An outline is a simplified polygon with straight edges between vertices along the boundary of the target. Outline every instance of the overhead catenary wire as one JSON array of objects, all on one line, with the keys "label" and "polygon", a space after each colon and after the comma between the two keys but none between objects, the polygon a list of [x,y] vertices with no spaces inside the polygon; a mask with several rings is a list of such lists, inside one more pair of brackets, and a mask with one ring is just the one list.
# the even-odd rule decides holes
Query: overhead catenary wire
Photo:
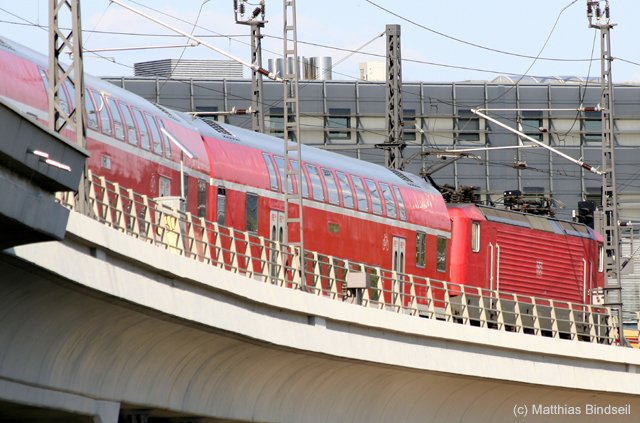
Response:
[{"label": "overhead catenary wire", "polygon": [[247,62],[213,45],[195,37],[181,30],[163,22],[155,18],[125,4],[119,0],[108,0],[130,11],[145,17],[148,19],[173,31],[181,34],[188,38],[213,50],[233,60],[242,64],[247,67],[255,70],[261,74],[269,78],[280,82],[282,79],[271,72],[269,72],[259,66]]},{"label": "overhead catenary wire", "polygon": [[[511,52],[486,46],[446,34],[440,31],[435,30],[397,13],[387,8],[386,8],[371,0],[365,0],[366,2],[379,9],[395,17],[422,29],[453,41],[473,47],[492,52],[522,58],[539,60],[564,61],[568,62],[575,61],[585,61],[582,59],[569,59],[549,58],[541,57],[539,54],[535,56]],[[560,12],[561,14],[567,8],[576,2],[578,0],[573,0],[569,5],[563,8]]]},{"label": "overhead catenary wire", "polygon": [[[121,63],[118,63],[116,62],[118,65],[123,66],[130,68],[130,66],[125,65]],[[327,48],[334,48],[338,49],[340,48],[337,48],[333,46],[324,46]],[[212,35],[215,37],[224,37],[224,35]],[[637,63],[634,63],[630,61],[628,61],[628,62],[638,65]],[[349,49],[339,49],[341,50],[347,50]],[[361,51],[361,54],[368,54],[366,53],[362,53]],[[240,96],[236,96],[236,97],[241,98]],[[437,99],[437,101],[440,101],[440,99]],[[38,25],[32,25],[35,26],[40,26]],[[584,85],[588,85],[588,83]],[[622,60],[624,60],[623,58]]]}]

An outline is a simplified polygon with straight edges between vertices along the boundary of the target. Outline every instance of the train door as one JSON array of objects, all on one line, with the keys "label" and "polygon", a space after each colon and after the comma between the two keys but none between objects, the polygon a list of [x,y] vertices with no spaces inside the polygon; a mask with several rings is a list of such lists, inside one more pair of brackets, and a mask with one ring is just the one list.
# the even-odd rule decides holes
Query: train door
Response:
[{"label": "train door", "polygon": [[270,268],[269,273],[273,283],[277,283],[277,277],[280,272],[280,268],[279,263],[281,262],[280,257],[282,253],[278,248],[276,243],[282,243],[284,239],[284,231],[286,230],[285,215],[283,211],[274,210],[270,210],[270,233],[269,238],[271,242],[269,252],[269,266]]},{"label": "train door", "polygon": [[405,261],[406,239],[394,236],[392,240],[392,270],[397,277],[397,278],[394,282],[393,290],[394,300],[398,300],[398,303],[403,305],[403,282],[405,279],[404,275],[405,271]]}]

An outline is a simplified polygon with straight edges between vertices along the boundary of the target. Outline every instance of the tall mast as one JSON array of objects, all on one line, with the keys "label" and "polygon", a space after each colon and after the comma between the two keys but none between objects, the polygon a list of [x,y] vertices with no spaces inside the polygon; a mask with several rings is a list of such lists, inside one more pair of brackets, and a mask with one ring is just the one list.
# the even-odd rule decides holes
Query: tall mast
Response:
[{"label": "tall mast", "polygon": [[251,30],[251,62],[254,66],[252,69],[252,99],[251,110],[252,130],[261,133],[265,133],[264,120],[264,116],[262,107],[263,87],[263,75],[257,70],[262,68],[262,49],[261,45],[262,41],[261,28],[265,27],[265,0],[260,0],[259,4],[252,12],[249,17],[245,17],[245,11],[247,0],[234,0],[234,11],[236,23],[250,26]]},{"label": "tall mast", "polygon": [[610,12],[608,0],[604,0],[605,6],[603,11],[600,6],[601,1],[591,1],[587,0],[587,15],[590,27],[600,30],[601,52],[601,85],[602,155],[602,194],[603,228],[605,243],[605,270],[606,274],[605,291],[605,305],[617,313],[621,344],[628,345],[624,337],[622,314],[620,243],[620,237],[615,168],[614,121],[613,117],[614,93],[611,72],[612,59],[611,52],[610,31],[615,24],[610,23]]},{"label": "tall mast", "polygon": [[[86,134],[84,110],[84,96],[85,92],[84,81],[80,0],[49,0],[49,67],[48,72],[49,126],[52,131],[60,134],[65,128],[75,131],[76,145],[86,149]],[[85,214],[88,210],[88,202],[86,194],[86,180],[87,168],[85,163],[85,169],[81,177],[76,208]],[[74,97],[69,105],[64,92],[65,83],[73,88]],[[63,65],[60,59],[68,52],[72,63],[68,67]],[[61,28],[59,22],[66,19],[71,20],[71,30]]]},{"label": "tall mast", "polygon": [[[305,285],[304,228],[302,186],[302,169],[299,104],[298,90],[299,86],[299,67],[297,47],[296,0],[283,0],[283,15],[284,85],[284,102],[283,113],[284,127],[285,183],[283,188],[285,201],[285,217],[287,228],[285,232],[285,242],[298,249],[301,267],[301,287]],[[294,187],[294,180],[298,181],[297,187]],[[289,239],[290,234],[298,239]],[[299,231],[291,231],[297,227]]]},{"label": "tall mast", "polygon": [[400,36],[401,34],[400,25],[395,24],[386,26],[386,45],[387,49],[386,68],[386,120],[387,138],[382,146],[385,150],[385,160],[387,168],[400,170],[404,169],[403,150],[405,146],[403,132],[402,78],[401,45]]}]

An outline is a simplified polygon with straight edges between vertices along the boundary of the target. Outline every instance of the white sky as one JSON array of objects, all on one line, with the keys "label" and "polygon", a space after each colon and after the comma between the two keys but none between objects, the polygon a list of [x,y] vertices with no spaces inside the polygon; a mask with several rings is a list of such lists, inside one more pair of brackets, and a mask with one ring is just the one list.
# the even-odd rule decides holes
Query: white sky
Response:
[{"label": "white sky", "polygon": [[[323,45],[354,51],[384,31],[386,24],[400,24],[402,33],[403,81],[438,81],[491,80],[501,74],[600,76],[600,39],[598,30],[588,28],[585,0],[485,0],[414,1],[384,0],[297,0],[299,56],[331,56],[334,64],[346,57],[349,52],[318,46]],[[165,14],[146,9],[149,13],[190,33],[202,5],[202,11],[195,34],[201,36],[225,35],[205,40],[245,60],[250,60],[249,27],[235,24],[232,0],[182,0],[122,0],[133,7],[144,10],[144,4]],[[83,0],[81,7],[85,49],[185,44],[184,38],[92,33],[91,30],[134,33],[171,34],[167,30],[106,0]],[[613,62],[612,74],[615,82],[640,82],[640,56],[637,26],[640,21],[640,6],[637,0],[611,0],[611,21],[618,25],[611,31],[612,55],[620,59]],[[0,0],[0,35],[30,46],[43,53],[47,53],[48,34],[41,28],[23,24],[27,21],[44,26],[48,25],[48,0]],[[115,60],[118,64],[85,54],[85,68],[93,75],[131,76],[133,62],[181,57],[195,59],[226,59],[219,54],[201,46],[183,50],[177,48],[100,53]],[[266,0],[268,24],[263,30],[264,68],[268,59],[282,55],[282,0]],[[384,59],[363,54],[354,54],[334,69],[333,79],[352,80],[358,78],[358,62]],[[380,37],[361,51],[384,56],[385,52],[384,38]],[[428,30],[429,29],[463,41],[456,41]],[[406,19],[395,16],[371,3],[376,4]],[[510,54],[491,51],[486,48],[504,51]]]}]

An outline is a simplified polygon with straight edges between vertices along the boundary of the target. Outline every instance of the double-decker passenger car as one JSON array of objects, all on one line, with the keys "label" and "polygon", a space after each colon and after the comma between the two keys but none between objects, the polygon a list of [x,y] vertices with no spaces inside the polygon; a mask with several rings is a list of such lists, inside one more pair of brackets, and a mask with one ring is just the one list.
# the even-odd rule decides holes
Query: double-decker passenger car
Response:
[{"label": "double-decker passenger car", "polygon": [[[416,176],[310,147],[302,147],[302,163],[293,162],[293,166],[302,166],[302,179],[286,189],[283,184],[285,163],[283,140],[208,120],[203,120],[168,110],[129,92],[87,75],[85,96],[87,123],[87,147],[90,153],[89,167],[97,174],[150,197],[185,196],[187,210],[220,224],[280,240],[284,229],[284,190],[302,190],[303,198],[305,248],[324,254],[409,273],[418,273],[441,279],[446,277],[447,242],[450,237],[450,223],[445,203],[436,189]],[[3,38],[0,42],[0,96],[41,121],[48,121],[47,58]],[[68,105],[75,99],[74,87],[70,82],[63,88]],[[439,251],[440,261],[427,259],[426,251]],[[191,152],[187,157],[172,143],[171,138]],[[181,192],[181,160],[184,165],[184,192]],[[420,253],[416,262],[413,242],[417,239]],[[295,239],[296,227],[292,227],[288,239]],[[65,134],[71,137],[73,128],[69,128]]]},{"label": "double-decker passenger car", "polygon": [[[286,159],[281,139],[168,110],[129,92],[95,78],[86,76],[85,107],[90,170],[139,193],[154,197],[180,196],[184,198],[186,210],[220,224],[276,240],[284,238],[284,193],[302,191],[305,247],[321,254],[424,277],[557,299],[588,302],[589,287],[602,286],[601,237],[580,225],[473,206],[447,208],[441,194],[428,183],[416,176],[303,145],[301,163],[290,161],[303,177],[284,187]],[[42,122],[48,121],[48,58],[0,37],[0,98]],[[73,83],[64,85],[65,104],[72,105],[75,98]],[[295,225],[290,228],[289,239],[297,239]],[[74,128],[67,128],[63,134],[72,138]]]}]

